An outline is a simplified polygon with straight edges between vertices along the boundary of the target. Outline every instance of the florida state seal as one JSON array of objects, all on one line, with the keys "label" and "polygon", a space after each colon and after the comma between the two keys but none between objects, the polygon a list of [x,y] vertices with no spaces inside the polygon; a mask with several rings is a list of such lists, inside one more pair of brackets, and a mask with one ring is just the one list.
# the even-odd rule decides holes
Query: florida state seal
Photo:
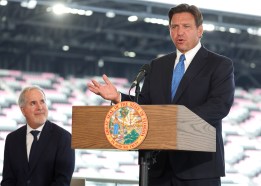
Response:
[{"label": "florida state seal", "polygon": [[121,102],[113,106],[109,111],[106,116],[104,126],[105,134],[107,138],[111,145],[118,149],[125,150],[135,149],[137,147],[142,143],[146,136],[148,131],[148,121],[147,116],[141,106],[134,102],[124,101],[126,102]]}]

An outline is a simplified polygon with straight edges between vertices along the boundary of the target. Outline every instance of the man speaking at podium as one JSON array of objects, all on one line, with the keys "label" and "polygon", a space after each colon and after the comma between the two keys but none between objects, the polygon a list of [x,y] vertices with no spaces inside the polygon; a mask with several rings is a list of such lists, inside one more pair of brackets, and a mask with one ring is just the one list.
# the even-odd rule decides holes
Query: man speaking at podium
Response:
[{"label": "man speaking at podium", "polygon": [[[234,85],[233,62],[228,58],[210,51],[203,46],[200,41],[203,33],[203,17],[200,11],[196,6],[184,4],[181,4],[170,9],[169,14],[169,30],[171,39],[176,47],[176,51],[156,59],[152,60],[139,97],[139,104],[151,104],[156,105],[161,104],[172,104],[183,105],[199,116],[214,127],[216,128],[216,152],[176,151],[160,151],[155,158],[156,162],[150,165],[148,176],[148,180],[149,186],[220,186],[221,182],[220,177],[225,176],[224,148],[222,136],[222,119],[228,114],[233,102],[235,85]],[[101,84],[94,80],[88,84],[90,90],[100,96],[115,103],[122,101],[130,101],[129,96],[118,92],[114,85],[110,82],[107,76],[103,74],[104,84]]]}]

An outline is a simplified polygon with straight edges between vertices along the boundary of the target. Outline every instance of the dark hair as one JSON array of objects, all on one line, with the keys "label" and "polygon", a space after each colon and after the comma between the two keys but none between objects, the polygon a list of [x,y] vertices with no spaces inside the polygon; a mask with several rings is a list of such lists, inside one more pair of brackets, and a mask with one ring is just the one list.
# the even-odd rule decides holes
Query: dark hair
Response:
[{"label": "dark hair", "polygon": [[181,5],[177,5],[177,6],[170,9],[168,14],[169,20],[169,25],[171,24],[171,20],[174,14],[179,13],[186,12],[191,13],[194,17],[196,25],[198,28],[201,24],[202,26],[203,21],[203,17],[201,12],[196,6],[192,5],[184,4],[179,4]]}]

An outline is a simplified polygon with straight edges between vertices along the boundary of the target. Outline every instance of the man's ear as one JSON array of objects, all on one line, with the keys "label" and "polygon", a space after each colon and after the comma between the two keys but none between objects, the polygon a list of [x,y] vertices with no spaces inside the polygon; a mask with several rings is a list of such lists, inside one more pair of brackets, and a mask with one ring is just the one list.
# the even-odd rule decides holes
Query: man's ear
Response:
[{"label": "man's ear", "polygon": [[202,38],[204,30],[203,29],[203,25],[200,25],[198,28],[198,37],[201,38]]},{"label": "man's ear", "polygon": [[25,115],[24,112],[24,108],[22,107],[20,107],[20,109],[23,115]]}]

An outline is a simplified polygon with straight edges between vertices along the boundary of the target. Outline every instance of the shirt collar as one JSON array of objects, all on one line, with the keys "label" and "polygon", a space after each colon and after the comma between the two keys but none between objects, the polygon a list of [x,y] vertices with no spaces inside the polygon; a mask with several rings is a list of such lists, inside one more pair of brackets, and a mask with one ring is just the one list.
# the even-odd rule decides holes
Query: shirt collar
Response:
[{"label": "shirt collar", "polygon": [[[185,57],[186,61],[190,63],[194,57],[201,47],[202,46],[200,42],[198,42],[198,44],[192,49],[185,53]],[[178,49],[177,51],[177,59],[179,59],[181,54],[182,54]]]},{"label": "shirt collar", "polygon": [[45,124],[45,123],[39,127],[35,129],[31,128],[27,123],[27,134],[31,132],[33,130],[37,130],[41,132]]}]

